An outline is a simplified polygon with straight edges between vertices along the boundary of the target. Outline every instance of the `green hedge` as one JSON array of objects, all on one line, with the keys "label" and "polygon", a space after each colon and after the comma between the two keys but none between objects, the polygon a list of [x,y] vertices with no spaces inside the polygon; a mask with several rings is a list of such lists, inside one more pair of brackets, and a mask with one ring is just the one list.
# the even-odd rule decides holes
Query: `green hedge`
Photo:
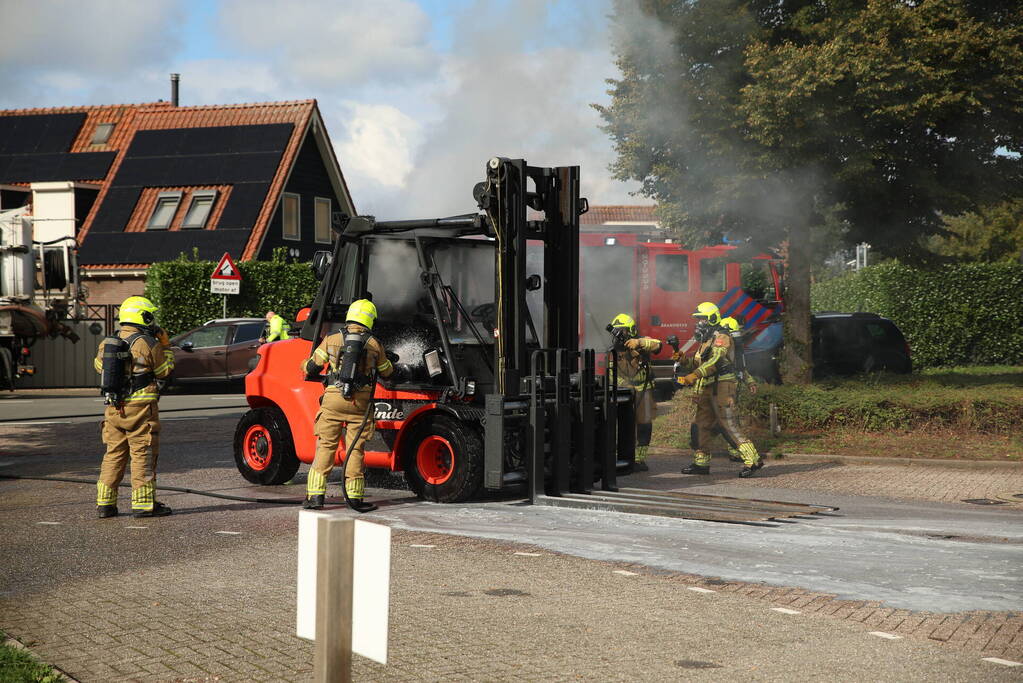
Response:
[{"label": "green hedge", "polygon": [[891,262],[871,267],[811,286],[811,299],[813,311],[872,312],[892,319],[903,331],[911,348],[914,364],[916,368],[980,364],[1023,364],[1023,266],[1015,264],[966,264],[945,266],[934,270],[923,270]]},{"label": "green hedge", "polygon": [[788,385],[762,385],[756,394],[741,397],[743,408],[752,417],[763,424],[768,421],[770,405],[776,404],[784,431],[813,432],[845,427],[865,431],[908,431],[916,429],[948,429],[966,432],[1015,434],[1023,420],[1023,369],[1005,366],[987,368],[929,370],[915,375],[896,375],[881,373],[854,378],[833,378],[810,386]]},{"label": "green hedge", "polygon": [[[147,273],[145,295],[159,307],[158,322],[173,336],[198,326],[211,319],[223,317],[223,295],[210,293],[210,276],[217,264],[213,261],[200,261],[182,254],[177,260],[152,264]],[[273,310],[292,322],[298,309],[311,304],[318,285],[309,263],[287,262],[283,248],[275,251],[271,261],[245,261],[237,264],[242,278],[240,295],[228,295],[227,317],[263,317],[268,310]]]}]

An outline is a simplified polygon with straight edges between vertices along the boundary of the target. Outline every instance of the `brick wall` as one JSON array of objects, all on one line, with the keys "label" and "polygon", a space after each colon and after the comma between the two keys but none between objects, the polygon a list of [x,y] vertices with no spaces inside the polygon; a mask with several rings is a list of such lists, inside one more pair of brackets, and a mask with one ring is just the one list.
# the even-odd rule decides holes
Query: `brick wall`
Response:
[{"label": "brick wall", "polygon": [[92,305],[107,304],[119,304],[128,297],[143,294],[145,280],[143,276],[125,276],[111,277],[107,275],[101,275],[97,277],[86,277],[85,282],[88,292],[87,303]]}]

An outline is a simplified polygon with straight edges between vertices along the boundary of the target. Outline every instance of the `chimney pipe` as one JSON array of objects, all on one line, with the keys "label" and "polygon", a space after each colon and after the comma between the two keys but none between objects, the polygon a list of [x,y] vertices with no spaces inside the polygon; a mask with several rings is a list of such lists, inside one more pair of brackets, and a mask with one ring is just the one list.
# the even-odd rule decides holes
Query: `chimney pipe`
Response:
[{"label": "chimney pipe", "polygon": [[180,74],[176,73],[170,73],[171,81],[171,100],[172,106],[177,107],[179,106],[179,86]]}]

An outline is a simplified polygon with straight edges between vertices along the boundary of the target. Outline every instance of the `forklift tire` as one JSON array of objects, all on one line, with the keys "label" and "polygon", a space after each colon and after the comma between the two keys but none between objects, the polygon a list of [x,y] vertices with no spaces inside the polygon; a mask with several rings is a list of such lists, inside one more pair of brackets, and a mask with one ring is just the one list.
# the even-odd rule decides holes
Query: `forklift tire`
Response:
[{"label": "forklift tire", "polygon": [[434,415],[426,418],[414,428],[403,454],[403,467],[407,483],[412,491],[425,500],[441,503],[454,503],[467,501],[475,495],[483,482],[483,443],[477,430],[453,417],[446,415]]},{"label": "forklift tire", "polygon": [[234,439],[234,455],[237,468],[244,478],[250,482],[261,485],[279,485],[291,480],[298,470],[300,464],[295,452],[287,420],[281,411],[275,407],[265,407],[250,410],[243,415],[237,426]]}]

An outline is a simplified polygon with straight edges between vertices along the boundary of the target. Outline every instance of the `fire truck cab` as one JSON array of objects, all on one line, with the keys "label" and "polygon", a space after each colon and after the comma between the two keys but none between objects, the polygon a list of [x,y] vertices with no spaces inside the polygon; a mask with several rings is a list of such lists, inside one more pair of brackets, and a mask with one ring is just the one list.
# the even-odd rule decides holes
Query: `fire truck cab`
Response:
[{"label": "fire truck cab", "polygon": [[[724,316],[734,316],[744,325],[748,340],[759,334],[781,308],[782,261],[772,256],[727,244],[691,249],[660,233],[651,225],[593,225],[583,227],[580,234],[580,302],[584,345],[600,348],[607,336],[605,326],[617,313],[627,313],[635,318],[641,334],[663,340],[675,334],[684,344],[691,340],[695,322],[691,315],[701,301],[716,302]],[[665,345],[652,364],[659,388],[669,388],[671,383],[671,348]],[[743,288],[743,264],[749,264],[759,272],[758,279],[764,286],[752,294]]]}]

